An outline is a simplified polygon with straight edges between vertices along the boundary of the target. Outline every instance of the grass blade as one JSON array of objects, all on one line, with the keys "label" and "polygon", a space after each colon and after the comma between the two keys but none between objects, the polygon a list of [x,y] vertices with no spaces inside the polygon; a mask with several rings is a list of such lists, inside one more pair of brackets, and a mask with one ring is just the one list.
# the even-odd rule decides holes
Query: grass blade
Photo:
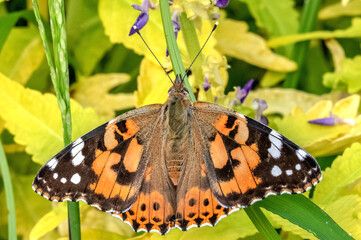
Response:
[{"label": "grass blade", "polygon": [[13,190],[12,186],[10,173],[6,157],[4,151],[2,143],[0,138],[0,164],[1,174],[3,178],[7,207],[9,212],[8,217],[8,236],[10,240],[14,240],[17,239],[16,224],[16,216],[14,198]]},{"label": "grass blade", "polygon": [[[300,42],[295,44],[292,54],[292,60],[296,61],[298,65],[298,69],[294,72],[288,74],[284,83],[282,87],[289,88],[297,88],[299,83],[299,79],[302,69],[306,53],[309,47],[309,41],[304,42]],[[301,17],[299,29],[299,33],[311,32],[314,28],[315,23],[317,19],[318,12],[322,1],[320,0],[306,0],[304,4],[303,11]]]},{"label": "grass blade", "polygon": [[[44,44],[47,59],[51,74],[51,78],[53,83],[57,98],[59,108],[61,112],[63,127],[64,146],[68,145],[71,141],[71,135],[72,129],[70,107],[69,80],[67,45],[65,26],[65,19],[64,0],[49,0],[49,15],[52,23],[51,26],[51,32],[53,40],[53,55],[51,54],[50,49],[41,18],[38,5],[36,0],[33,0],[34,12],[38,23],[40,34]],[[68,214],[69,220],[68,224],[69,228],[69,238],[75,240],[81,239],[80,223],[79,202],[68,202]]]},{"label": "grass blade", "polygon": [[270,196],[262,201],[254,205],[262,207],[267,210],[284,218],[306,230],[310,232],[320,239],[328,239],[341,240],[353,239],[350,235],[341,228],[331,217],[315,204],[310,200],[304,196],[300,194],[291,195]]}]

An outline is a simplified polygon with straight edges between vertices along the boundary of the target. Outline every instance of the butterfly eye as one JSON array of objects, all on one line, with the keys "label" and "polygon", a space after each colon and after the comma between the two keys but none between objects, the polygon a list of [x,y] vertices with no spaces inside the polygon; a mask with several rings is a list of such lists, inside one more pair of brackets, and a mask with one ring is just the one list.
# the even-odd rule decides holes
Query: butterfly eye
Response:
[{"label": "butterfly eye", "polygon": [[169,95],[174,93],[176,91],[174,89],[170,89],[168,92]]}]

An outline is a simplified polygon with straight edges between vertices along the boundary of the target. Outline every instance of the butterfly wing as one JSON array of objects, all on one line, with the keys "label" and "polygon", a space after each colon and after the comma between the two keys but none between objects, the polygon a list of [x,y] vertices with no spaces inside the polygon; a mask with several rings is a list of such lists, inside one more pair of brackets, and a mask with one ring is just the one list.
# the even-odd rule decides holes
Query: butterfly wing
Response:
[{"label": "butterfly wing", "polygon": [[196,117],[191,114],[190,125],[190,129],[188,154],[186,154],[188,157],[183,164],[178,182],[177,191],[177,200],[176,225],[178,228],[184,231],[192,227],[213,226],[223,217],[227,215],[237,208],[231,209],[222,207],[216,199],[211,189],[209,180],[207,177],[207,169],[205,164],[209,156],[205,153],[205,149],[207,149],[207,144],[202,137],[202,130]]},{"label": "butterfly wing", "polygon": [[147,140],[153,132],[162,105],[150,105],[126,113],[97,128],[71,143],[46,163],[39,171],[33,182],[33,189],[42,196],[53,201],[77,201],[81,200],[104,211],[115,212],[122,212],[130,208],[136,200],[142,184],[149,158],[147,156],[149,147],[149,143]]},{"label": "butterfly wing", "polygon": [[270,195],[301,193],[306,191],[321,180],[321,171],[315,159],[304,150],[277,132],[262,124],[237,112],[218,105],[202,102],[196,102],[194,112],[200,124],[203,138],[207,145],[204,152],[205,167],[212,191],[216,198],[225,207],[245,207]]},{"label": "butterfly wing", "polygon": [[150,137],[150,147],[146,153],[149,159],[144,176],[144,180],[137,199],[133,206],[127,212],[114,214],[119,217],[132,226],[135,231],[158,232],[165,235],[174,225],[175,205],[175,188],[168,174],[166,163],[164,157],[164,153],[163,148],[165,139],[163,134],[164,122],[160,117],[158,123],[153,127],[159,131],[154,131]]}]

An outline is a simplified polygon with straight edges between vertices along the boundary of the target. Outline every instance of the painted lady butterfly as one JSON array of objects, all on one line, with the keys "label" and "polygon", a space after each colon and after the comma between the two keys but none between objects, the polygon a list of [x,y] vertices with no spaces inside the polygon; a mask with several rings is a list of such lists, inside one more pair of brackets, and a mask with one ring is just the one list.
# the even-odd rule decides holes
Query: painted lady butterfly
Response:
[{"label": "painted lady butterfly", "polygon": [[156,104],[142,107],[123,114],[74,141],[51,159],[41,168],[33,183],[33,189],[42,196],[52,201],[83,201],[124,220],[132,226],[134,230],[155,231],[165,235],[173,226],[185,230],[195,226],[200,227],[206,225],[214,226],[220,219],[233,211],[250,205],[270,195],[303,193],[321,180],[321,170],[313,157],[294,143],[270,128],[237,112],[215,104],[203,102],[192,103],[188,97],[188,93],[181,78],[177,77],[174,86],[170,88],[168,100],[162,105]]}]

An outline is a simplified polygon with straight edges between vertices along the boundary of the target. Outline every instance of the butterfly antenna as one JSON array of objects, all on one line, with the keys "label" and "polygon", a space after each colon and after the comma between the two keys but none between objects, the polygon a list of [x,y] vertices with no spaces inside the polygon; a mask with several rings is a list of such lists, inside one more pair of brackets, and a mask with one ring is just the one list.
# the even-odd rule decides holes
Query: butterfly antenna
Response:
[{"label": "butterfly antenna", "polygon": [[150,48],[144,39],[139,31],[139,29],[135,26],[133,26],[133,28],[135,31],[140,37],[146,46],[152,54],[162,68],[174,86],[174,83],[166,70],[155,55]]},{"label": "butterfly antenna", "polygon": [[192,62],[186,71],[185,74],[182,79],[185,79],[183,78],[187,75],[195,61],[198,57],[202,51],[206,44],[210,38],[213,32],[214,32],[218,25],[218,22],[216,22],[212,30],[207,38],[205,42],[199,51],[196,56],[193,60]]}]

